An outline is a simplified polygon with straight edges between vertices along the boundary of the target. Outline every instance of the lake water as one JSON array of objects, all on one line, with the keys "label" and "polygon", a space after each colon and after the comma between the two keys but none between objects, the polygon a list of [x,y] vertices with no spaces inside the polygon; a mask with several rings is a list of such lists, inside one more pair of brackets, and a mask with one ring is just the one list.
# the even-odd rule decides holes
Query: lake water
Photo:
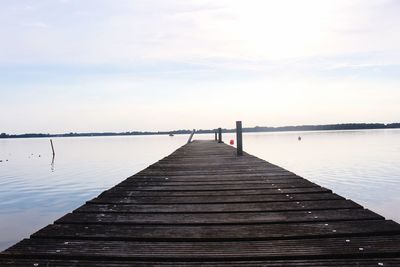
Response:
[{"label": "lake water", "polygon": [[[172,152],[187,141],[188,135],[177,135],[173,137],[163,136],[84,137],[60,138],[53,139],[57,155],[53,163],[49,139],[0,139],[0,205],[0,250],[4,249],[48,224],[114,185]],[[345,197],[351,199],[388,218],[400,222],[400,130],[362,130],[356,131],[249,133],[244,135],[244,150],[254,155],[292,171]],[[213,139],[214,135],[195,135],[195,139]],[[234,134],[224,134],[224,141],[234,139]],[[303,137],[301,141],[297,141],[299,136]]]}]

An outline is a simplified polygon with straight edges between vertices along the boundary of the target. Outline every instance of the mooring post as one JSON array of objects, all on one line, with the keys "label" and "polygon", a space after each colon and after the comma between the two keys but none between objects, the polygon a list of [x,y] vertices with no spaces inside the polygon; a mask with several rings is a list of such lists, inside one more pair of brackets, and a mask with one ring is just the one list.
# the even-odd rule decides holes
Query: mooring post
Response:
[{"label": "mooring post", "polygon": [[50,139],[51,146],[53,155],[53,158],[55,156],[55,152],[53,144],[52,139]]},{"label": "mooring post", "polygon": [[193,129],[192,133],[190,135],[187,143],[190,143],[192,140],[193,136],[195,132],[195,129]]},{"label": "mooring post", "polygon": [[218,143],[222,143],[222,129],[220,128],[218,128]]},{"label": "mooring post", "polygon": [[218,141],[217,132],[218,131],[213,132],[215,133],[215,141]]},{"label": "mooring post", "polygon": [[242,134],[242,122],[240,121],[236,121],[236,136],[237,150],[237,154],[238,156],[242,156],[243,154]]}]

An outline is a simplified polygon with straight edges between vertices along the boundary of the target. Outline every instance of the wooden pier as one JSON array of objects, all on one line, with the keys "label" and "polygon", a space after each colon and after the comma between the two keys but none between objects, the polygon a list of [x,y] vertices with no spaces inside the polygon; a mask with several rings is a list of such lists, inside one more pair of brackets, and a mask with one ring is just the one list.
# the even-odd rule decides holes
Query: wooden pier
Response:
[{"label": "wooden pier", "polygon": [[364,208],[351,200],[346,199],[291,172],[248,154],[238,157],[235,148],[213,141],[195,141],[180,148],[170,155],[94,198],[82,206],[1,253],[0,266],[198,266],[395,266],[400,266],[400,225]]}]

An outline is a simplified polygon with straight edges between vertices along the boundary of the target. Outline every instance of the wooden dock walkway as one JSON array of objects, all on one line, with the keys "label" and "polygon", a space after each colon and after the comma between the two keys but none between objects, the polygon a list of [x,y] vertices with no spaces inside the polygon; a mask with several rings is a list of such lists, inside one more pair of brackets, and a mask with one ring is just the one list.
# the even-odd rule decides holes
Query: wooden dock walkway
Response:
[{"label": "wooden dock walkway", "polygon": [[242,157],[237,157],[233,147],[211,141],[195,141],[180,148],[170,155],[94,198],[82,206],[1,253],[0,266],[207,266],[400,266],[400,225],[366,209],[361,206],[282,168],[245,153]]}]

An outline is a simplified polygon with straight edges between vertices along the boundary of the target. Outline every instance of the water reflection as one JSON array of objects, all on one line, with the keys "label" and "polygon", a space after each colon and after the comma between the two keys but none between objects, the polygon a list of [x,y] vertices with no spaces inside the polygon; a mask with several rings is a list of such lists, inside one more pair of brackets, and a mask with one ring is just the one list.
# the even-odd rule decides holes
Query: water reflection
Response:
[{"label": "water reflection", "polygon": [[54,172],[55,170],[55,156],[53,153],[51,164],[50,163],[51,167],[51,172]]}]

